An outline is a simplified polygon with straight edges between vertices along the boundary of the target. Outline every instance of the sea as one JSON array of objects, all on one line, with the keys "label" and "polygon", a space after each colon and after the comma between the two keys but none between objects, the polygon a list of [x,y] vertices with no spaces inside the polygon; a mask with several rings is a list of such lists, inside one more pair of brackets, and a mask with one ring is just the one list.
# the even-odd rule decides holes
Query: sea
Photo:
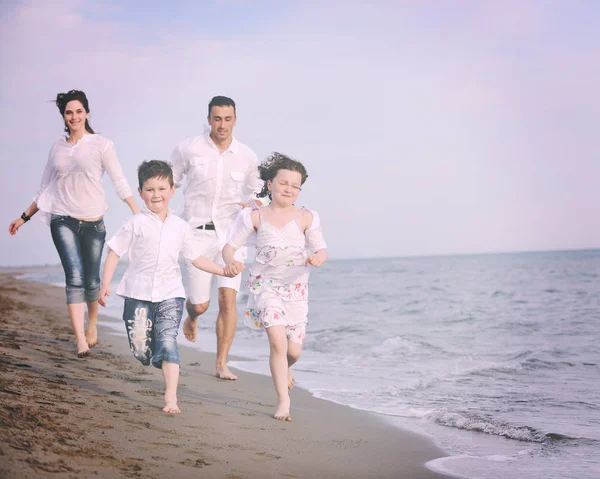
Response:
[{"label": "sea", "polygon": [[[319,398],[378,414],[393,425],[426,435],[448,455],[427,464],[430,469],[464,479],[511,479],[532,478],[555,479],[600,479],[600,250],[546,252],[374,259],[333,260],[311,273],[308,334],[301,359],[294,368],[298,386],[306,389]],[[265,333],[245,328],[241,314],[229,365],[248,372],[268,375],[268,344]],[[191,344],[180,334],[180,344],[215,352],[214,326],[217,312],[215,301],[199,322],[198,342]],[[23,275],[23,279],[65,285],[61,268],[48,267]],[[124,336],[121,320],[121,299],[113,295],[105,312],[116,320],[107,324]],[[239,296],[239,309],[242,314],[247,295],[243,290]],[[120,265],[112,288],[113,292],[125,266]]]}]

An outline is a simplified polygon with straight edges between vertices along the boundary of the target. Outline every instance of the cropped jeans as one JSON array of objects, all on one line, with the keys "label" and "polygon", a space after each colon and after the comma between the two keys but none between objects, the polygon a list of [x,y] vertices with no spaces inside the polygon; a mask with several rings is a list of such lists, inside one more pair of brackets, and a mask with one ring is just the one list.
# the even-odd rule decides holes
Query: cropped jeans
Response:
[{"label": "cropped jeans", "polygon": [[100,288],[100,269],[102,253],[106,235],[104,220],[94,221],[83,221],[67,216],[52,215],[50,226],[52,237],[60,258],[65,273],[66,285],[66,294],[67,304],[72,304],[97,301]]},{"label": "cropped jeans", "polygon": [[152,364],[155,368],[162,368],[163,361],[180,365],[177,343],[178,331],[184,308],[185,298],[172,298],[157,302],[153,302],[129,298],[125,298],[124,303],[123,319],[126,327],[130,348],[135,358],[144,365]]}]

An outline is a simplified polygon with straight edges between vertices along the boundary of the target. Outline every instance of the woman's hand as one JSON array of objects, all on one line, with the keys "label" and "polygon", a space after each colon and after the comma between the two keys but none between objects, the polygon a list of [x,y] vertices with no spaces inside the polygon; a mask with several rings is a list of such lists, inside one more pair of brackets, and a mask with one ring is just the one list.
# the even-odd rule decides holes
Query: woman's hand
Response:
[{"label": "woman's hand", "polygon": [[9,231],[10,235],[15,235],[20,227],[26,222],[20,217],[9,224]]}]

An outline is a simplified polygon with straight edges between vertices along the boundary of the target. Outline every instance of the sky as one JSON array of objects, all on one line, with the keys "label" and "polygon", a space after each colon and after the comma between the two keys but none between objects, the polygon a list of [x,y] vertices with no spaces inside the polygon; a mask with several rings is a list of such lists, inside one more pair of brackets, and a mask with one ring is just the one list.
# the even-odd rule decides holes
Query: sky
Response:
[{"label": "sky", "polygon": [[[122,2],[90,0],[4,1],[0,3],[0,166],[5,205],[0,212],[0,267],[59,263],[47,226],[34,217],[12,238],[7,227],[30,204],[39,184],[50,146],[62,135],[63,122],[53,101],[57,93],[73,89],[85,90],[90,103],[92,128],[113,141],[132,187],[136,185],[136,168],[144,159],[167,159],[182,139],[205,132],[208,101],[215,95],[226,95],[236,100],[238,117],[234,135],[264,159],[272,151],[281,151],[305,163],[309,176],[297,203],[320,212],[331,259],[589,248],[599,247],[600,151],[597,129],[600,107],[597,85],[600,71],[600,3],[594,1],[486,0],[305,1],[299,2],[235,0]],[[105,177],[109,208],[105,217],[109,236],[130,213]],[[179,192],[171,205],[180,212],[184,203]]]}]

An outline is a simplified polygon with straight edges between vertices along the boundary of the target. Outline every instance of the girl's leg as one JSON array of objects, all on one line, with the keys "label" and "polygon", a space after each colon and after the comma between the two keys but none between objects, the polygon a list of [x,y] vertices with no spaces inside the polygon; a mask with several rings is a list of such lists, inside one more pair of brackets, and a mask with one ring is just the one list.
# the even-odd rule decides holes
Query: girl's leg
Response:
[{"label": "girl's leg", "polygon": [[102,253],[105,241],[106,233],[104,222],[101,220],[91,224],[86,224],[82,231],[81,238],[82,264],[83,262],[84,278],[85,296],[88,308],[88,325],[85,335],[89,347],[94,347],[97,343],[97,335],[98,295],[100,288],[100,272]]},{"label": "girl's leg", "polygon": [[280,420],[291,421],[290,412],[290,399],[288,389],[288,361],[287,357],[288,341],[286,335],[285,326],[271,326],[266,329],[270,345],[270,356],[269,363],[276,392],[278,396],[278,403],[274,418]]},{"label": "girl's leg", "polygon": [[292,365],[296,363],[300,357],[302,350],[302,344],[289,340],[288,341],[287,359],[288,365],[288,389],[292,389],[295,382],[294,377],[292,371]]},{"label": "girl's leg", "polygon": [[165,383],[165,404],[162,410],[167,413],[178,414],[182,411],[178,408],[177,401],[177,390],[180,367],[179,364],[165,361],[162,361],[162,370]]},{"label": "girl's leg", "polygon": [[51,218],[51,234],[65,273],[66,289],[66,296],[69,316],[76,336],[78,355],[82,355],[89,351],[84,331],[85,300],[83,267],[80,240],[77,234],[78,226],[77,221],[69,217],[60,216]]}]

